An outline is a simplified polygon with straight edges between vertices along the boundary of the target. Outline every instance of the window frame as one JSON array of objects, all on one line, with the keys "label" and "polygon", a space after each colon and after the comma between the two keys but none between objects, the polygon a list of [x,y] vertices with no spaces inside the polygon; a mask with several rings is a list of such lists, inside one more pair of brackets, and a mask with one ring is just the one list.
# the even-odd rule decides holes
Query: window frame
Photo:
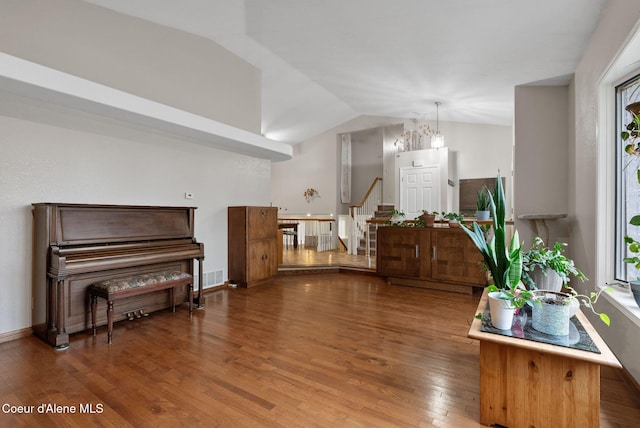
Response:
[{"label": "window frame", "polygon": [[[626,169],[635,164],[635,169],[639,168],[638,159],[629,159],[624,150],[627,143],[619,136],[631,119],[631,114],[626,111],[625,107],[631,102],[640,101],[640,69],[621,83],[615,86],[614,94],[615,98],[615,167],[614,188],[615,202],[614,206],[615,210],[613,217],[614,223],[613,280],[624,283],[629,282],[629,265],[622,260],[627,256],[627,246],[623,237],[628,234],[628,224],[629,218],[626,213],[628,206],[627,202],[630,196],[630,188],[628,184],[629,174]],[[629,98],[625,96],[630,88],[636,88]],[[636,193],[640,187],[640,183],[635,182],[631,186],[636,188]],[[636,239],[640,239],[640,231],[635,232]],[[636,272],[636,276],[640,276],[640,272]]]}]

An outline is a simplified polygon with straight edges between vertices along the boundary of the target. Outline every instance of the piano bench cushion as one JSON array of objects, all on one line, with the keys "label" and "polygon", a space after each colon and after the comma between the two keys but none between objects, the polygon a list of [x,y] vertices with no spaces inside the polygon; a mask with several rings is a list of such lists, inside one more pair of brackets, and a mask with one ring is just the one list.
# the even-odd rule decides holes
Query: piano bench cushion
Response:
[{"label": "piano bench cushion", "polygon": [[191,275],[187,273],[173,270],[166,270],[168,271],[163,271],[144,274],[139,274],[126,277],[110,279],[92,284],[92,288],[104,290],[108,293],[115,293],[131,289],[136,288],[173,281],[191,279]]}]

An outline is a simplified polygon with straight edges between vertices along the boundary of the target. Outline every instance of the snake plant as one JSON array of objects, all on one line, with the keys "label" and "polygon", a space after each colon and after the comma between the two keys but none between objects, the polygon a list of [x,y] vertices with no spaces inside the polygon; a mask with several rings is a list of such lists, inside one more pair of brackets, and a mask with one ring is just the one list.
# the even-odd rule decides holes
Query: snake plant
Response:
[{"label": "snake plant", "polygon": [[471,239],[481,253],[486,267],[493,279],[493,285],[500,290],[514,292],[518,287],[522,271],[522,245],[519,241],[519,236],[516,229],[509,243],[507,239],[505,216],[506,206],[504,192],[499,171],[493,195],[489,190],[489,209],[493,222],[494,237],[487,243],[483,229],[474,221],[472,230],[462,228]]}]

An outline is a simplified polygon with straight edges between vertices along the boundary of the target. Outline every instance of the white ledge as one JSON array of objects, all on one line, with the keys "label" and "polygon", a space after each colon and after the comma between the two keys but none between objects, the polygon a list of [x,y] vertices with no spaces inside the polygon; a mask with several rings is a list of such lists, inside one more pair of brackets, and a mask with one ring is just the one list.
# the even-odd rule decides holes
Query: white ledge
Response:
[{"label": "white ledge", "polygon": [[291,160],[293,151],[291,145],[277,141],[201,116],[122,91],[85,79],[28,61],[0,52],[0,90],[41,100],[89,112],[156,130],[160,130],[177,136],[190,138],[209,143],[213,147],[232,152],[275,161]]},{"label": "white ledge", "polygon": [[628,318],[640,328],[640,309],[636,303],[634,298],[629,288],[613,284],[608,286],[613,290],[602,294],[606,298]]}]

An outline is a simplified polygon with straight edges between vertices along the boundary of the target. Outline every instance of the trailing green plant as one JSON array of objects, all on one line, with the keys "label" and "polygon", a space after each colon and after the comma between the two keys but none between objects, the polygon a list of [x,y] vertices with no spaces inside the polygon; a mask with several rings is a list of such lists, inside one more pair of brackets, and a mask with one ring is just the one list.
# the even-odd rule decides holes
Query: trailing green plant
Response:
[{"label": "trailing green plant", "polygon": [[514,306],[521,305],[522,301],[528,301],[531,297],[531,293],[519,286],[522,270],[522,245],[519,241],[519,235],[516,229],[510,241],[507,237],[505,214],[506,210],[505,198],[500,174],[498,171],[495,194],[491,195],[489,209],[493,222],[493,228],[494,232],[490,242],[486,241],[484,230],[474,221],[471,229],[465,227],[461,228],[469,237],[481,253],[484,265],[491,275],[495,289],[502,291],[505,298],[512,301]]},{"label": "trailing green plant", "polygon": [[587,280],[586,276],[575,266],[574,261],[566,257],[564,254],[566,243],[556,242],[552,248],[546,247],[543,241],[540,237],[535,237],[532,248],[523,254],[523,268],[522,279],[523,283],[529,287],[535,287],[535,284],[529,273],[538,268],[546,275],[547,267],[557,273],[565,286],[569,282],[571,274],[582,281]]},{"label": "trailing green plant", "polygon": [[[625,147],[625,152],[630,155],[640,157],[640,115],[633,115],[633,119],[626,125],[625,130],[622,131],[620,135],[622,140],[627,143]],[[640,169],[636,170],[638,183],[640,183]]]},{"label": "trailing green plant", "polygon": [[[620,135],[622,140],[626,142],[625,151],[628,154],[632,156],[640,157],[640,115],[633,114],[632,121],[627,124],[624,131],[622,131]],[[633,255],[629,257],[622,258],[624,262],[633,265],[636,269],[640,269],[640,258],[638,255],[640,252],[640,242],[634,238],[628,235],[625,235],[624,239],[628,249]],[[633,226],[640,226],[640,215],[635,215],[630,219],[629,224]],[[636,177],[639,184],[640,182],[640,168],[638,168],[636,172]],[[640,84],[634,89],[634,93],[640,88]]]},{"label": "trailing green plant", "polygon": [[[576,290],[568,286],[564,286],[568,290],[571,297],[576,299],[583,305],[591,310],[595,315],[599,316],[600,319],[605,325],[610,326],[610,317],[605,313],[597,312],[594,307],[598,300],[600,296],[604,291],[611,292],[612,288],[607,286],[607,287],[602,288],[597,292],[590,292],[589,296],[581,294],[578,294]],[[564,304],[570,304],[570,301],[568,301]]]},{"label": "trailing green plant", "polygon": [[489,191],[484,184],[481,189],[477,193],[477,211],[489,211],[490,201],[491,197]]},{"label": "trailing green plant", "polygon": [[511,289],[498,289],[498,287],[494,285],[490,285],[486,288],[488,293],[495,292],[501,292],[496,298],[510,301],[513,308],[518,309],[522,308],[528,302],[532,301],[533,297],[533,292],[524,288],[518,287]]},{"label": "trailing green plant", "polygon": [[457,221],[461,223],[464,223],[464,216],[461,214],[450,212],[442,212],[441,214],[443,219],[446,219],[450,221]]},{"label": "trailing green plant", "polygon": [[[622,260],[626,263],[633,265],[636,269],[640,269],[640,258],[638,254],[640,253],[640,242],[632,237],[627,235],[624,239],[629,251],[634,254],[632,257],[626,257]],[[635,226],[640,226],[640,215],[635,215],[630,220],[629,224]]]}]

